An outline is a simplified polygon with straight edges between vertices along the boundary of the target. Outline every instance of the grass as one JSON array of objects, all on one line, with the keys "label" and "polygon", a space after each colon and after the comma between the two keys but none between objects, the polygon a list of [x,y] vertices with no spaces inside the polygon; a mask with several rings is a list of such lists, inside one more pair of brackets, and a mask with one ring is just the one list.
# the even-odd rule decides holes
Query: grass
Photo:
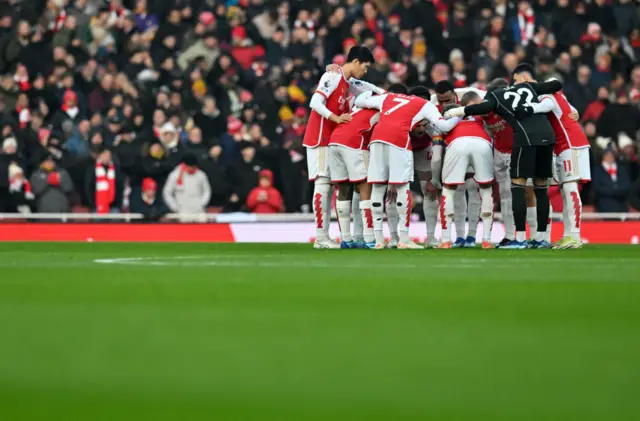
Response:
[{"label": "grass", "polygon": [[640,417],[640,249],[632,246],[591,246],[575,251],[424,250],[417,251],[313,250],[307,245],[120,244],[38,244],[0,243],[0,420],[158,420],[399,421],[410,420],[573,421],[631,421]]}]

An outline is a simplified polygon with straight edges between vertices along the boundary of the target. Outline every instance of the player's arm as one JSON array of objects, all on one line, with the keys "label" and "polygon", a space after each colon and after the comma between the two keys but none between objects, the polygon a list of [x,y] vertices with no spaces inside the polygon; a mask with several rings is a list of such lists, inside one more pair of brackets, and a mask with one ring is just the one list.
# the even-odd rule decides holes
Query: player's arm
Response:
[{"label": "player's arm", "polygon": [[318,84],[318,86],[310,101],[310,108],[323,117],[337,123],[340,123],[351,120],[341,116],[337,116],[328,109],[325,104],[330,95],[334,92],[338,85],[340,75],[329,72],[326,72],[321,78]]},{"label": "player's arm", "polygon": [[422,108],[419,112],[417,116],[418,121],[425,119],[428,120],[435,129],[442,133],[447,133],[453,129],[457,125],[461,118],[457,117],[446,121],[438,110],[435,105],[430,102],[426,102]]},{"label": "player's arm", "polygon": [[556,79],[551,79],[545,82],[530,83],[531,88],[539,95],[552,94],[561,90],[562,90],[563,86],[562,82]]},{"label": "player's arm", "polygon": [[381,94],[386,93],[384,89],[380,88],[375,85],[368,82],[353,78],[350,78],[348,82],[349,82],[349,91],[354,95],[359,95],[367,91],[372,91],[376,94]]},{"label": "player's arm", "polygon": [[531,105],[534,113],[539,114],[545,114],[549,112],[553,111],[556,116],[561,117],[561,111],[559,106],[554,98],[550,95],[542,95],[538,97],[539,103],[534,103]]},{"label": "player's arm", "polygon": [[386,95],[374,95],[372,91],[366,91],[356,97],[355,103],[354,105],[359,108],[364,108],[381,110]]},{"label": "player's arm", "polygon": [[495,96],[492,91],[491,95],[487,95],[482,103],[471,105],[465,107],[461,107],[447,111],[446,116],[450,116],[454,117],[457,116],[461,117],[477,115],[484,115],[489,113],[497,108],[498,102]]},{"label": "player's arm", "polygon": [[442,135],[436,131],[429,127],[428,126],[427,130],[432,139],[431,158],[431,163],[432,177],[431,182],[436,188],[441,189],[442,187],[441,175],[443,158],[444,144],[444,140]]}]

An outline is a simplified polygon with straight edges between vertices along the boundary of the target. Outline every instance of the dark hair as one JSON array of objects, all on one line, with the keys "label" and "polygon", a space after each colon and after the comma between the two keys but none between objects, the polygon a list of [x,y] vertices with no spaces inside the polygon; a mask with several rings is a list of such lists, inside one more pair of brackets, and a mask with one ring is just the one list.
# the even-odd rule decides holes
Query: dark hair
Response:
[{"label": "dark hair", "polygon": [[431,95],[430,92],[426,87],[422,86],[415,86],[409,90],[409,94],[412,95],[425,99],[429,100]]},{"label": "dark hair", "polygon": [[498,89],[502,89],[508,87],[509,85],[507,81],[505,79],[501,78],[494,78],[487,86],[487,91],[490,92]]},{"label": "dark hair", "polygon": [[452,83],[448,80],[442,80],[435,85],[435,90],[437,94],[444,94],[448,92],[452,92],[454,91],[454,87]]},{"label": "dark hair", "polygon": [[535,71],[532,65],[528,63],[521,63],[515,68],[512,74],[514,75],[517,74],[526,72],[530,74],[532,76],[530,77],[535,77]]},{"label": "dark hair", "polygon": [[401,84],[391,84],[387,90],[387,92],[391,93],[402,94],[408,94],[408,90],[406,86]]},{"label": "dark hair", "polygon": [[347,58],[347,63],[357,60],[362,63],[374,63],[375,60],[371,51],[367,47],[361,46],[353,46],[349,51]]},{"label": "dark hair", "polygon": [[196,155],[191,153],[187,153],[183,158],[182,161],[185,165],[190,166],[198,166],[198,160]]},{"label": "dark hair", "polygon": [[461,106],[465,106],[467,105],[472,101],[480,98],[480,97],[477,92],[473,91],[467,91],[462,97],[460,101]]}]

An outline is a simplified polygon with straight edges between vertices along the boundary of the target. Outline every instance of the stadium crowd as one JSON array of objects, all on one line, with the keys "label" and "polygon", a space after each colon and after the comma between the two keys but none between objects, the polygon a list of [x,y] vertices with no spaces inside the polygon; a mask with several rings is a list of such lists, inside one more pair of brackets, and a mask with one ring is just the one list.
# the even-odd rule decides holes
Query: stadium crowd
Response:
[{"label": "stadium crowd", "polygon": [[633,0],[478,0],[456,1],[434,0],[366,1],[354,0],[303,1],[233,0],[7,0],[0,4],[0,212],[67,212],[82,207],[97,213],[132,211],[156,218],[168,212],[243,211],[266,213],[308,211],[313,188],[307,180],[303,137],[308,116],[308,103],[326,64],[343,64],[346,52],[357,43],[371,48],[376,61],[364,79],[382,87],[395,83],[431,86],[447,78],[457,87],[484,87],[491,78],[508,77],[519,62],[535,62],[540,81],[553,76],[564,82],[566,96],[577,110],[591,145],[593,181],[582,189],[583,201],[601,212],[626,212],[630,206],[640,211],[640,164],[638,157],[640,121],[640,14]]}]

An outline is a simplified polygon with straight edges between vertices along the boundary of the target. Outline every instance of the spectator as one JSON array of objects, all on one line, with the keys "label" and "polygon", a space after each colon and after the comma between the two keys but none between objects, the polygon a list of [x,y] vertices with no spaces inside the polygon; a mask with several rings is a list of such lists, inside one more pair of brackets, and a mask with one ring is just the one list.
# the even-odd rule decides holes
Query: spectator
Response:
[{"label": "spectator", "polygon": [[74,188],[72,180],[68,172],[63,168],[59,168],[56,163],[56,159],[51,155],[47,155],[42,162],[39,169],[32,174],[30,182],[32,190],[36,200],[36,212],[41,213],[65,213],[71,211],[71,206],[69,196],[73,191]]},{"label": "spectator", "polygon": [[211,189],[211,193],[210,206],[224,207],[228,201],[231,187],[228,181],[228,169],[221,156],[223,152],[222,147],[218,145],[214,145],[208,150],[208,155],[202,163],[202,169],[207,175]]},{"label": "spectator", "polygon": [[283,199],[279,191],[273,187],[273,173],[269,170],[266,169],[259,172],[258,176],[259,180],[259,186],[252,189],[247,198],[246,205],[249,211],[253,213],[266,214],[279,213],[284,211]]},{"label": "spectator", "polygon": [[206,208],[210,200],[211,192],[209,182],[205,173],[200,168],[196,157],[189,154],[184,157],[182,164],[172,171],[168,178],[163,190],[163,198],[169,209],[173,212],[192,216],[185,216],[184,221],[194,220],[192,215],[202,214],[206,212]]},{"label": "spectator", "polygon": [[32,191],[30,182],[25,177],[23,169],[15,163],[10,164],[8,169],[9,173],[9,198],[8,205],[6,209],[7,212],[15,212],[25,214],[31,213],[35,197]]},{"label": "spectator", "polygon": [[612,149],[608,149],[604,153],[601,164],[595,168],[593,175],[593,186],[596,196],[595,204],[597,212],[609,213],[620,212],[627,212],[627,198],[629,194],[631,183],[625,167],[619,166],[616,161],[615,154]]},{"label": "spectator", "polygon": [[640,128],[640,110],[630,104],[628,93],[624,90],[617,93],[616,103],[608,104],[598,120],[597,127],[598,135],[617,143],[621,135],[625,135],[631,139],[635,139]]},{"label": "spectator", "polygon": [[85,178],[85,191],[92,211],[98,214],[119,213],[122,205],[122,196],[124,188],[124,180],[123,175],[120,170],[115,164],[110,150],[105,149],[100,151],[95,161],[95,165],[88,167]]},{"label": "spectator", "polygon": [[132,194],[131,201],[131,213],[139,213],[143,215],[145,221],[150,222],[156,221],[169,212],[161,197],[157,195],[158,187],[156,182],[152,178],[148,177],[143,179],[140,192],[138,189],[138,194]]},{"label": "spectator", "polygon": [[[583,123],[587,121],[598,121],[604,110],[606,109],[610,102],[609,99],[610,93],[606,87],[600,87],[597,92],[597,96],[596,100],[591,102],[581,114],[581,120]],[[578,109],[579,113],[581,111]]]}]

